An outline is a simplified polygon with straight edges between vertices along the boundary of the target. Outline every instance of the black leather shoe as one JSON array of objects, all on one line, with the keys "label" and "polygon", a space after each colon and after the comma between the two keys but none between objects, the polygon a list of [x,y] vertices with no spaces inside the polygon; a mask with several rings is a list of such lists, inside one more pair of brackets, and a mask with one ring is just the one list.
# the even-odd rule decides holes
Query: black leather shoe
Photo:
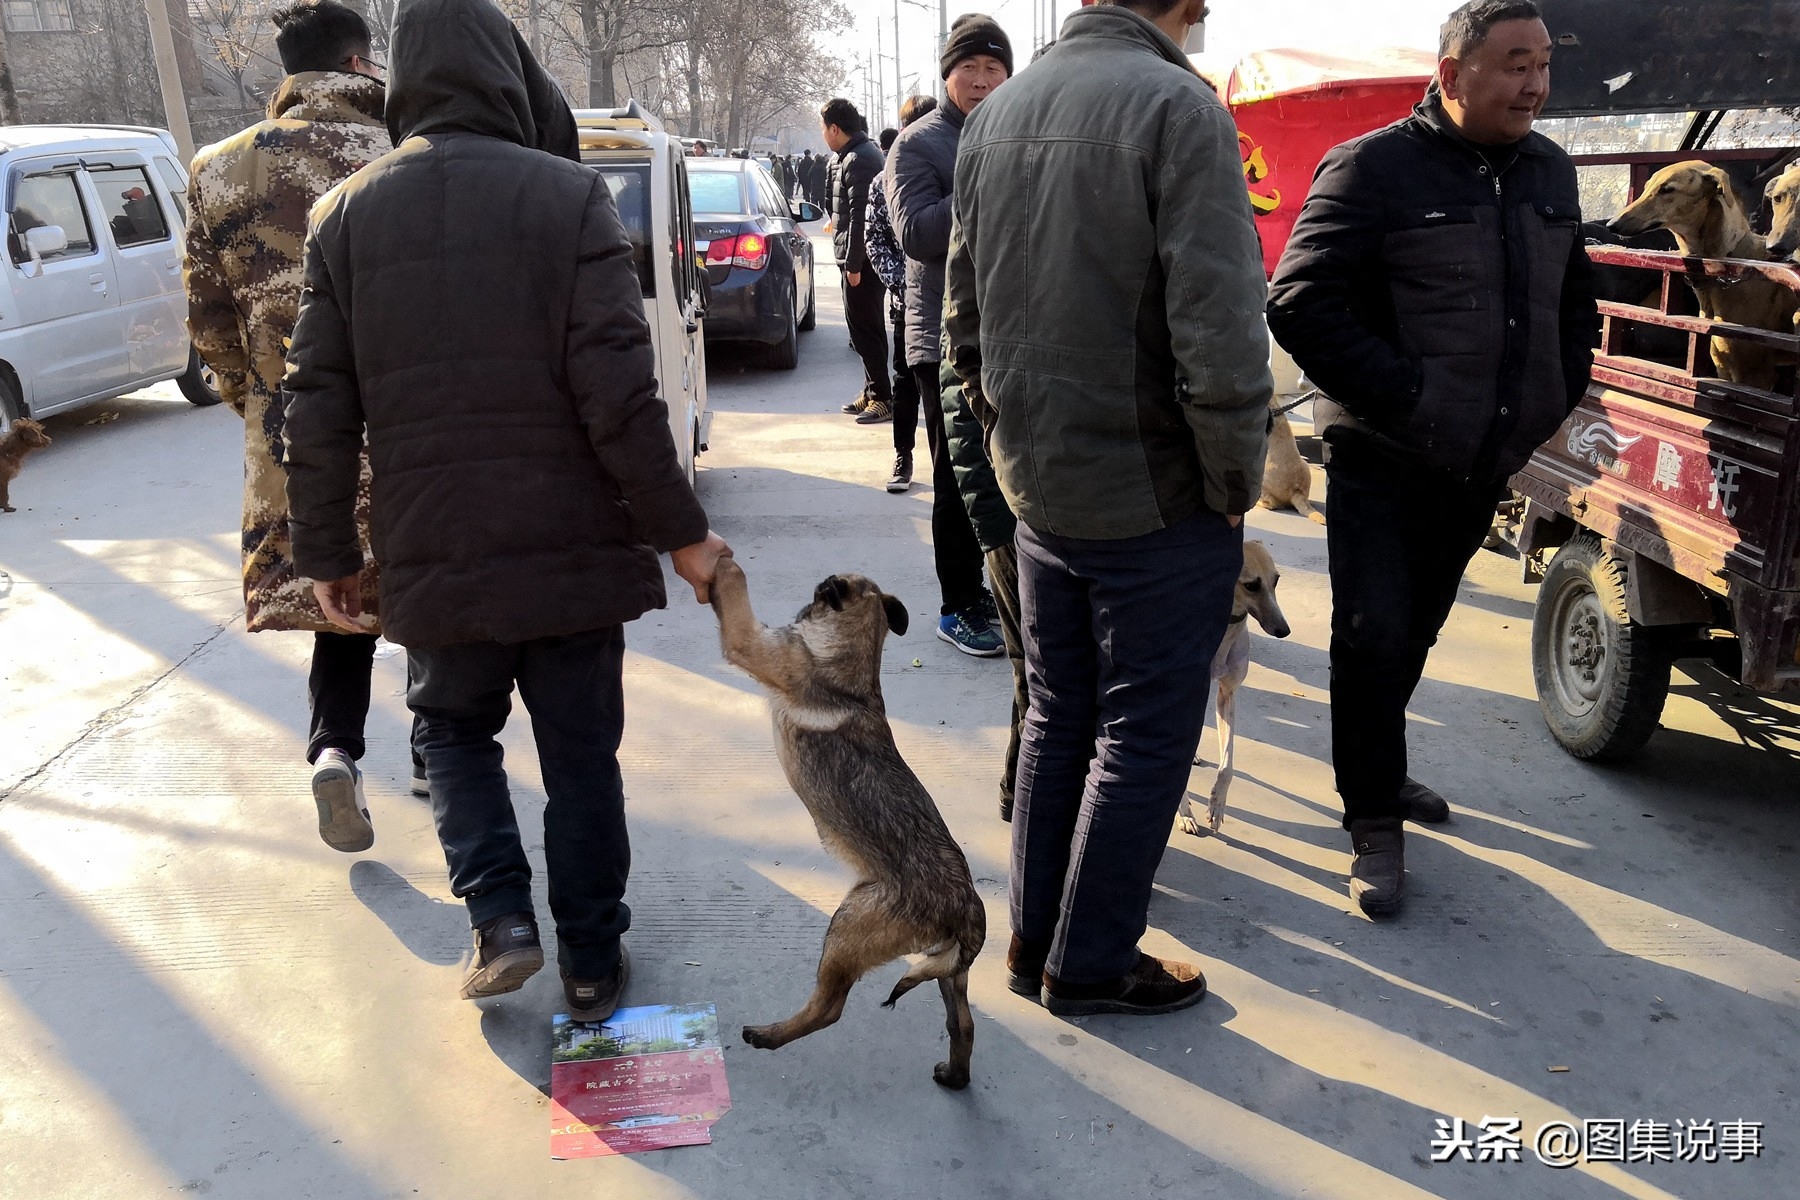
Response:
[{"label": "black leather shoe", "polygon": [[1049,946],[1034,947],[1015,934],[1011,938],[1006,957],[1009,990],[1017,994],[1038,999],[1043,986],[1044,972]]},{"label": "black leather shoe", "polygon": [[544,957],[534,916],[529,912],[515,912],[492,919],[476,927],[473,932],[474,950],[460,987],[461,998],[473,1000],[509,993],[517,990],[543,966]]},{"label": "black leather shoe", "polygon": [[1418,823],[1437,824],[1447,822],[1450,814],[1448,805],[1444,798],[1429,787],[1408,778],[1400,790],[1399,801],[1407,819]]},{"label": "black leather shoe", "polygon": [[1390,817],[1352,821],[1350,831],[1355,855],[1351,870],[1349,888],[1350,896],[1370,916],[1389,915],[1399,912],[1404,900],[1404,838],[1401,818]]},{"label": "black leather shoe", "polygon": [[1149,1015],[1173,1012],[1199,1003],[1207,992],[1203,974],[1193,965],[1171,960],[1162,960],[1140,952],[1138,963],[1123,978],[1099,984],[1072,984],[1059,981],[1045,974],[1041,1003],[1053,1014],[1066,1017],[1111,1013]]},{"label": "black leather shoe", "polygon": [[616,1010],[630,976],[630,958],[627,949],[621,944],[619,964],[609,976],[598,980],[586,980],[575,978],[563,970],[562,978],[569,1017],[582,1021],[603,1021],[611,1017]]}]

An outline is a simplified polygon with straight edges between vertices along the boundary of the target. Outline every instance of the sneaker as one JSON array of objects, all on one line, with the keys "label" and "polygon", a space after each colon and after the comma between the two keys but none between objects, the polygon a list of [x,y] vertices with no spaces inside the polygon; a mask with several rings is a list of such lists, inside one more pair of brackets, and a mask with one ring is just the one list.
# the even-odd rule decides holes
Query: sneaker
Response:
[{"label": "sneaker", "polygon": [[1054,1015],[1068,1017],[1113,1013],[1133,1015],[1152,1015],[1177,1011],[1198,1003],[1207,993],[1203,974],[1193,965],[1171,960],[1162,960],[1140,952],[1137,964],[1120,979],[1098,984],[1070,984],[1061,982],[1045,974],[1040,1001]]},{"label": "sneaker", "polygon": [[841,405],[841,412],[850,415],[856,415],[862,413],[869,404],[869,397],[865,394],[861,394],[851,403]]},{"label": "sneaker", "polygon": [[996,657],[1005,653],[1003,640],[978,608],[942,616],[938,624],[937,637],[968,655],[985,658]]},{"label": "sneaker", "polygon": [[1404,859],[1402,821],[1397,817],[1354,820],[1350,826],[1354,854],[1348,892],[1366,915],[1381,916],[1396,914],[1401,908],[1404,900]]},{"label": "sneaker", "polygon": [[430,799],[430,789],[426,770],[423,765],[415,764],[412,769],[410,792],[413,796],[423,799]]},{"label": "sneaker", "polygon": [[891,421],[893,416],[890,403],[876,399],[870,401],[859,415],[854,419],[858,425],[870,425]]},{"label": "sneaker", "polygon": [[892,474],[886,485],[886,490],[892,494],[903,494],[911,488],[913,467],[911,455],[899,454],[895,458]]},{"label": "sneaker", "polygon": [[1450,816],[1448,805],[1443,797],[1428,787],[1408,778],[1398,794],[1405,819],[1420,823],[1438,824],[1447,822]]},{"label": "sneaker", "polygon": [[476,926],[473,931],[474,950],[458,992],[463,999],[475,1000],[516,991],[543,966],[544,958],[535,917],[528,910],[502,915]]},{"label": "sneaker", "polygon": [[984,589],[978,607],[982,614],[991,625],[998,625],[1000,618],[997,602],[991,591]]},{"label": "sneaker", "polygon": [[611,1017],[616,1010],[630,974],[630,958],[628,950],[621,944],[619,964],[612,974],[601,980],[579,980],[562,970],[562,977],[568,1014],[572,1019],[582,1021],[603,1021]]},{"label": "sneaker", "polygon": [[356,853],[369,849],[375,840],[364,791],[362,776],[354,761],[342,749],[330,748],[321,752],[315,762],[311,785],[319,818],[319,834],[326,844],[341,852]]}]

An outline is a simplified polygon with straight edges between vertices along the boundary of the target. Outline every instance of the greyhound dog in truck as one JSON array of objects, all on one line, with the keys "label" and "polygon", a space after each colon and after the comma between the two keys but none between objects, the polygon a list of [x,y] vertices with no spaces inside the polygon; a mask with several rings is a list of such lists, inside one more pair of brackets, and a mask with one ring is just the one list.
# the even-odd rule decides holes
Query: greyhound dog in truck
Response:
[{"label": "greyhound dog in truck", "polygon": [[1771,205],[1773,214],[1770,233],[1767,242],[1768,251],[1774,258],[1784,260],[1794,258],[1800,251],[1800,160],[1796,160],[1767,186],[1766,195]]},{"label": "greyhound dog in truck", "polygon": [[[1725,172],[1697,159],[1665,167],[1650,178],[1641,195],[1609,224],[1616,232],[1628,236],[1663,227],[1675,236],[1680,254],[1690,257],[1768,260],[1771,254],[1763,239],[1753,233],[1748,216]],[[1750,274],[1736,281],[1689,274],[1688,282],[1698,298],[1703,317],[1772,331],[1791,332],[1795,316],[1797,294],[1777,282]],[[1711,339],[1711,356],[1721,379],[1769,390],[1776,385],[1779,368],[1793,363],[1793,357],[1771,348],[1717,336]]]}]

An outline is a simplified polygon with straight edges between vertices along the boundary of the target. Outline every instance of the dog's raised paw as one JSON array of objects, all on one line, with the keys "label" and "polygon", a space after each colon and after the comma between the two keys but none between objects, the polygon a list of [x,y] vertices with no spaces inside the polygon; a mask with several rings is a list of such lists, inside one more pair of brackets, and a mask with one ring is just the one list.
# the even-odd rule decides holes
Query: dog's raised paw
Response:
[{"label": "dog's raised paw", "polygon": [[742,1035],[744,1042],[754,1048],[771,1049],[776,1048],[777,1044],[770,1034],[770,1026],[745,1026],[742,1030]]},{"label": "dog's raised paw", "polygon": [[933,1080],[940,1085],[953,1090],[964,1090],[971,1080],[967,1069],[958,1070],[952,1069],[952,1064],[946,1061],[936,1065],[933,1072]]}]

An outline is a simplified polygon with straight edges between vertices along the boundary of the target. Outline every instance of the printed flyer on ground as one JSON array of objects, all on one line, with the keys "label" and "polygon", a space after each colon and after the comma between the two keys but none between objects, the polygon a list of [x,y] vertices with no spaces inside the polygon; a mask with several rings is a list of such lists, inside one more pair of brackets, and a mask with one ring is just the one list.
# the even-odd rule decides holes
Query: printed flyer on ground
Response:
[{"label": "printed flyer on ground", "polygon": [[620,1009],[606,1022],[580,1022],[561,1014],[554,1016],[551,1092],[551,1155],[555,1160],[594,1157],[711,1143],[711,1126],[731,1108],[714,1004],[648,1006]]}]

